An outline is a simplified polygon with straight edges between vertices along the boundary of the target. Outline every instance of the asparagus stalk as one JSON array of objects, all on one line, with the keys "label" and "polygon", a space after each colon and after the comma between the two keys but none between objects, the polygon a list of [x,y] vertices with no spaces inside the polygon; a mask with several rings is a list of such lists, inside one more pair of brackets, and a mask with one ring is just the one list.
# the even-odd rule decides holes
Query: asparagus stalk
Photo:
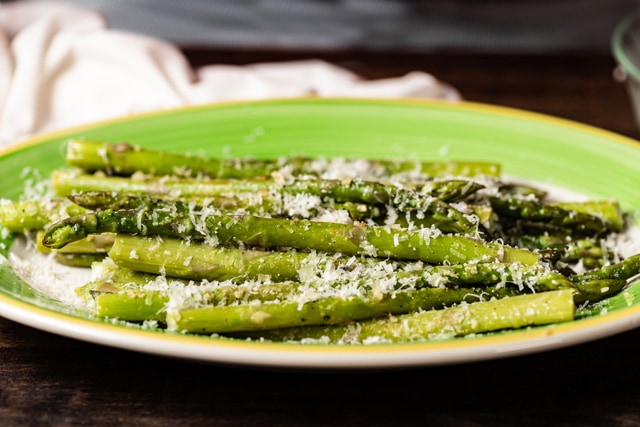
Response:
[{"label": "asparagus stalk", "polygon": [[[62,248],[56,250],[57,253],[72,254],[88,254],[101,253],[106,254],[111,248],[115,239],[115,235],[111,233],[105,233],[101,234],[96,234],[88,235],[86,238],[72,242]],[[36,237],[37,241],[36,244],[38,252],[47,253],[52,250],[43,245],[43,240],[45,232],[41,230],[37,233]]]},{"label": "asparagus stalk", "polygon": [[165,320],[166,310],[172,294],[188,289],[190,295],[197,295],[197,299],[212,305],[246,303],[253,301],[265,302],[285,298],[295,292],[297,284],[287,283],[272,284],[268,283],[244,283],[240,284],[222,283],[196,283],[192,281],[178,278],[153,275],[118,267],[110,262],[103,261],[92,265],[97,273],[96,279],[76,289],[76,293],[86,300],[95,316],[114,318],[128,321]]},{"label": "asparagus stalk", "polygon": [[[97,192],[92,191],[69,195],[69,199],[76,204],[92,210],[102,210],[137,209],[146,208],[175,210],[177,208],[183,210],[199,211],[203,208],[214,207],[227,214],[234,214],[238,212],[230,207],[242,209],[241,215],[248,213],[265,216],[294,217],[285,208],[267,197],[261,197],[259,202],[247,200],[243,202],[238,199],[231,201],[228,197],[196,198],[190,198],[178,200],[164,199],[142,195],[136,195],[119,193]],[[478,225],[473,222],[460,212],[441,200],[431,199],[420,209],[412,208],[404,214],[395,218],[395,223],[406,227],[410,224],[415,227],[429,227],[434,226],[444,232],[464,234],[473,234],[478,231]],[[387,207],[379,205],[372,205],[364,203],[346,202],[325,204],[329,210],[345,209],[353,220],[371,220],[375,222],[384,222],[387,218]],[[306,217],[313,215],[310,211]]]},{"label": "asparagus stalk", "polygon": [[[109,254],[111,260],[120,267],[137,271],[195,280],[226,280],[237,278],[251,280],[267,275],[273,281],[299,280],[322,276],[329,263],[334,281],[338,269],[351,279],[354,271],[361,271],[363,277],[370,274],[372,268],[380,267],[377,259],[347,257],[299,252],[282,252],[247,250],[229,247],[212,247],[195,241],[190,242],[174,239],[156,239],[121,234],[116,236]],[[398,281],[411,281],[415,287],[467,285],[480,286],[504,283],[515,283],[522,287],[536,288],[538,282],[544,283],[540,289],[547,290],[560,287],[576,287],[567,278],[540,265],[531,266],[512,263],[484,263],[441,265],[396,265],[385,262],[385,266],[377,269],[396,276]]]},{"label": "asparagus stalk", "polygon": [[640,254],[636,254],[614,264],[605,266],[598,270],[575,276],[572,280],[576,283],[585,283],[593,280],[606,279],[617,279],[626,281],[640,274]]},{"label": "asparagus stalk", "polygon": [[[118,234],[109,253],[110,259],[119,266],[133,270],[189,279],[226,280],[235,277],[254,279],[267,274],[273,281],[300,280],[300,270],[304,267],[306,276],[318,274],[325,270],[328,263],[332,264],[334,270],[339,268],[347,272],[360,268],[366,270],[375,265],[379,261],[370,258],[340,257],[327,254],[313,254],[296,251],[276,251],[244,250],[232,247],[213,247],[194,241],[189,242],[172,238],[158,239]],[[433,277],[437,284],[463,284],[467,283],[482,284],[493,284],[505,280],[510,280],[517,275],[523,278],[540,274],[541,266],[517,266],[506,264],[486,263],[488,264],[457,264],[445,266],[427,266],[410,269],[411,273],[418,273]],[[405,265],[391,266],[393,273],[400,273]]]},{"label": "asparagus stalk", "polygon": [[[65,197],[75,204],[89,210],[108,210],[137,209],[153,207],[171,209],[178,199],[169,197],[155,197],[144,194],[125,193],[98,191],[85,191],[71,194]],[[181,203],[207,207],[215,207],[225,210],[245,209],[253,207],[259,202],[248,198],[243,199],[238,197],[216,196],[193,196],[179,199]],[[260,197],[259,203],[263,205],[266,201]]]},{"label": "asparagus stalk", "polygon": [[[252,198],[245,197],[250,194],[261,205],[266,202],[274,205],[274,194],[304,194],[332,199],[337,202],[349,202],[393,206],[399,209],[444,210],[452,216],[457,216],[458,223],[464,221],[459,213],[445,202],[459,200],[483,187],[474,181],[459,180],[435,181],[420,188],[400,188],[393,185],[374,182],[354,180],[350,181],[313,179],[297,180],[291,183],[279,184],[270,179],[250,180],[198,180],[194,179],[149,177],[137,179],[79,174],[74,171],[58,170],[53,173],[53,189],[60,196],[70,196],[81,192],[128,193],[150,195],[165,197],[198,198],[211,197],[209,204],[220,207],[225,204],[251,206]],[[90,200],[76,196],[76,201],[86,206],[103,201],[102,209],[110,204],[105,198]],[[111,204],[119,203],[124,196],[115,199]],[[262,197],[256,198],[256,193]]]},{"label": "asparagus stalk", "polygon": [[[204,208],[222,206],[225,202],[215,197],[211,199],[202,199],[195,201],[169,200],[143,195],[135,195],[118,193],[96,192],[85,192],[68,196],[70,200],[79,205],[89,209],[100,210],[138,209],[145,208],[160,210],[179,210],[185,212],[199,212]],[[478,230],[478,226],[460,212],[441,200],[435,199],[413,199],[414,204],[422,203],[421,208],[411,207],[408,213],[412,225],[430,227],[435,226],[443,232],[463,234],[475,234]],[[261,202],[252,209],[248,213],[276,216],[288,216],[282,207],[276,207],[274,201],[266,201],[261,198]],[[357,206],[349,205],[345,207],[352,215],[361,218],[364,211]],[[408,220],[404,217],[399,217],[398,222],[406,226]],[[338,209],[342,207],[339,203],[328,205]],[[232,214],[236,212],[223,210],[224,213]],[[372,212],[375,205],[365,211]],[[380,212],[386,212],[386,208],[380,208]]]},{"label": "asparagus stalk", "polygon": [[[110,174],[129,175],[139,172],[157,175],[204,176],[216,177],[247,178],[266,175],[282,166],[276,161],[266,161],[254,159],[231,159],[227,160],[145,149],[128,143],[113,143],[83,140],[79,139],[71,139],[67,141],[66,152],[66,161],[68,165],[77,167],[90,171],[104,171]],[[291,159],[292,162],[300,162],[304,159]]]},{"label": "asparagus stalk", "polygon": [[588,269],[597,269],[608,263],[613,255],[604,250],[598,239],[589,238],[579,239],[574,239],[568,235],[541,234],[533,236],[529,235],[519,235],[509,239],[505,239],[508,244],[519,247],[542,251],[553,250],[557,250],[559,255],[557,260],[566,263],[576,263],[581,262],[584,267]]},{"label": "asparagus stalk", "polygon": [[[138,172],[156,175],[178,175],[187,177],[206,176],[216,178],[248,178],[267,175],[274,171],[281,169],[284,165],[282,160],[236,159],[221,159],[145,149],[126,143],[115,144],[103,142],[72,139],[67,142],[66,160],[69,165],[92,171],[106,171],[113,174],[128,175]],[[473,176],[482,174],[486,175],[499,176],[500,166],[490,162],[436,162],[377,160],[368,160],[371,169],[380,168],[390,174],[414,170],[433,176]],[[313,173],[315,160],[303,157],[288,158],[286,164],[295,172]]]},{"label": "asparagus stalk", "polygon": [[611,228],[611,230],[618,232],[622,231],[624,224],[624,219],[618,201],[613,199],[604,200],[580,202],[556,202],[552,205],[557,206],[567,211],[580,212],[586,214],[593,215],[602,218]]},{"label": "asparagus stalk", "polygon": [[7,201],[0,204],[0,224],[5,227],[8,231],[16,233],[26,231],[42,230],[49,224],[59,219],[71,216],[84,214],[87,210],[64,199],[42,199],[30,201]]},{"label": "asparagus stalk", "polygon": [[102,293],[94,295],[95,300],[93,304],[93,311],[96,316],[116,319],[134,322],[137,321],[165,321],[165,307],[169,300],[166,294],[158,291],[148,291],[137,293]]},{"label": "asparagus stalk", "polygon": [[609,278],[603,279],[594,279],[577,282],[568,279],[559,273],[547,273],[549,274],[540,275],[530,287],[536,292],[546,292],[564,289],[572,289],[574,296],[574,300],[576,304],[583,304],[601,301],[621,291],[627,284],[626,280]]},{"label": "asparagus stalk", "polygon": [[353,324],[324,326],[305,326],[247,333],[231,334],[239,338],[258,338],[276,341],[297,341],[312,339],[333,343],[361,343],[369,341],[396,342],[419,341],[451,338],[471,334],[564,322],[574,320],[575,307],[569,290],[561,290],[552,292],[515,296],[503,299],[465,304],[442,309],[368,320]]},{"label": "asparagus stalk", "polygon": [[271,251],[251,250],[228,247],[213,247],[198,243],[172,239],[143,238],[119,234],[109,252],[110,258],[119,266],[139,271],[191,279],[204,279],[208,280],[253,279],[263,275],[268,276],[275,281],[296,280],[302,263],[308,254],[291,251]]},{"label": "asparagus stalk", "polygon": [[500,215],[535,222],[540,222],[546,226],[551,225],[551,226],[567,228],[581,235],[597,235],[608,231],[612,226],[601,217],[577,211],[569,211],[557,206],[542,203],[535,201],[522,199],[514,197],[491,197],[490,202],[493,209]]},{"label": "asparagus stalk", "polygon": [[178,331],[197,333],[218,333],[273,329],[295,326],[337,324],[366,319],[386,314],[402,314],[422,310],[430,310],[440,308],[463,301],[477,301],[481,298],[502,298],[515,295],[517,291],[506,287],[486,287],[478,289],[468,288],[423,288],[415,290],[394,292],[372,297],[328,297],[305,302],[290,301],[222,306],[208,306],[167,312],[167,323],[169,328]]},{"label": "asparagus stalk", "polygon": [[287,184],[275,185],[269,180],[258,183],[262,190],[275,188],[279,191],[295,194],[309,194],[321,197],[329,197],[339,202],[351,202],[373,204],[393,205],[402,209],[413,208],[423,208],[431,202],[433,197],[444,202],[460,200],[482,188],[481,184],[471,181],[458,179],[450,180],[433,181],[420,187],[408,186],[399,187],[394,185],[377,182],[356,180],[299,179]]},{"label": "asparagus stalk", "polygon": [[582,239],[568,244],[564,248],[564,254],[561,259],[563,262],[570,263],[576,263],[581,262],[583,266],[588,269],[597,269],[602,267],[611,261],[613,254],[606,250],[596,241],[589,239]]},{"label": "asparagus stalk", "polygon": [[418,260],[435,264],[446,262],[459,263],[474,261],[490,262],[503,261],[532,265],[538,262],[538,253],[456,235],[434,234],[423,230],[413,231],[398,228],[283,219],[251,216],[231,216],[201,213],[197,215],[176,209],[176,212],[154,210],[126,211],[102,211],[65,219],[54,224],[46,231],[43,242],[46,247],[57,249],[91,234],[110,232],[148,236],[155,235],[195,240],[206,240],[227,245],[247,245],[265,248],[290,248],[342,253],[349,255],[368,255],[410,260]]}]

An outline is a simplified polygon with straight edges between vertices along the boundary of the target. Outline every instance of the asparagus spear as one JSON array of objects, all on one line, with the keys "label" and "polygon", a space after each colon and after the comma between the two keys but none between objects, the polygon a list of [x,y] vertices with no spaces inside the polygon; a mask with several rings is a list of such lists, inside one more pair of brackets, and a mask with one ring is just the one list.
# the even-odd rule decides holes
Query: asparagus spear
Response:
[{"label": "asparagus spear", "polygon": [[198,240],[208,240],[214,243],[234,245],[248,245],[266,248],[290,248],[344,253],[350,255],[369,255],[399,259],[418,260],[436,264],[445,262],[460,263],[475,261],[489,262],[494,261],[515,262],[532,265],[538,262],[538,253],[456,235],[435,234],[426,230],[411,231],[398,228],[283,219],[251,216],[235,216],[201,213],[197,215],[177,209],[173,212],[162,210],[146,210],[102,211],[66,219],[53,224],[45,233],[43,244],[50,248],[58,249],[73,241],[79,240],[90,234],[110,232],[148,236],[153,235]]},{"label": "asparagus spear", "polygon": [[7,201],[0,204],[0,224],[11,232],[19,232],[45,229],[45,226],[59,219],[69,216],[80,215],[86,212],[87,210],[64,199],[41,199],[30,201]]},{"label": "asparagus spear", "polygon": [[603,246],[596,241],[591,239],[579,239],[574,242],[568,243],[564,248],[564,253],[560,261],[567,263],[574,263],[581,262],[583,266],[588,269],[595,269],[600,268],[611,261],[613,257],[613,254],[603,248]]},{"label": "asparagus spear", "polygon": [[571,321],[574,317],[575,307],[569,291],[562,290],[537,294],[523,295],[489,301],[470,303],[442,309],[394,316],[389,318],[373,319],[345,325],[317,326],[305,326],[294,328],[287,328],[249,333],[238,333],[230,335],[241,338],[265,339],[275,341],[299,341],[307,339],[313,339],[331,343],[395,342],[419,341],[457,337],[475,333],[483,333],[505,329],[512,329],[535,325],[541,325]]},{"label": "asparagus spear", "polygon": [[[137,209],[146,208],[160,210],[164,209],[197,212],[207,207],[218,207],[226,203],[215,198],[208,199],[204,198],[196,201],[169,200],[143,195],[137,195],[101,192],[84,192],[67,196],[75,203],[86,208],[100,210]],[[433,225],[444,232],[464,234],[474,234],[479,230],[477,225],[460,212],[441,200],[435,199],[422,199],[416,198],[411,202],[417,207],[410,207],[409,215],[412,225],[429,227]],[[249,213],[276,216],[289,216],[283,207],[276,207],[274,202],[260,198],[259,209],[249,209]],[[350,206],[345,207],[351,211],[360,209],[360,211],[353,214],[360,217],[363,210],[350,204]],[[407,221],[405,217],[399,217],[400,223],[406,226]],[[330,204],[335,208],[340,208],[341,204]],[[234,214],[233,210],[229,212],[225,209],[225,213]],[[380,212],[386,212],[385,208],[381,208]],[[405,207],[409,202],[404,201]]]},{"label": "asparagus spear", "polygon": [[583,202],[556,202],[552,205],[557,206],[567,211],[579,212],[600,217],[610,226],[611,230],[618,232],[623,230],[624,224],[624,219],[618,201],[614,199],[607,200],[595,200]]},{"label": "asparagus spear", "polygon": [[[127,175],[140,172],[157,175],[205,176],[216,177],[247,178],[266,175],[282,166],[276,161],[266,161],[254,159],[231,159],[227,160],[145,149],[128,143],[113,143],[93,141],[78,139],[71,139],[67,141],[66,152],[66,161],[68,165],[75,166],[91,171],[104,171],[110,174]],[[301,159],[289,159],[293,162],[300,162],[305,160]]]},{"label": "asparagus spear", "polygon": [[76,293],[87,301],[94,315],[101,317],[107,317],[130,321],[158,320],[165,321],[166,306],[170,303],[171,295],[177,292],[188,292],[191,296],[196,295],[198,299],[212,305],[246,303],[253,301],[271,301],[284,298],[293,293],[298,285],[290,283],[280,283],[276,284],[247,282],[242,284],[230,283],[197,283],[189,280],[144,273],[118,267],[109,261],[92,264],[96,276],[95,280],[76,289]]},{"label": "asparagus spear", "polygon": [[545,204],[535,201],[512,197],[491,197],[490,202],[493,209],[500,215],[536,222],[540,222],[545,225],[568,228],[581,235],[597,235],[608,231],[611,227],[609,223],[602,218],[592,215],[577,211],[569,211],[557,206]]},{"label": "asparagus spear", "polygon": [[598,239],[589,238],[575,239],[568,235],[541,234],[533,236],[529,235],[519,235],[505,239],[506,243],[510,244],[517,247],[543,251],[550,250],[558,250],[558,259],[554,262],[575,263],[581,262],[584,267],[590,269],[600,268],[612,258],[612,254],[605,250]]},{"label": "asparagus spear", "polygon": [[[413,209],[434,209],[429,206],[437,202],[437,209],[445,209],[453,215],[457,212],[444,202],[459,200],[483,187],[481,184],[464,180],[451,180],[435,181],[419,188],[400,188],[390,184],[356,180],[349,181],[337,180],[305,179],[297,180],[291,183],[279,184],[270,179],[248,180],[203,180],[176,178],[171,179],[151,177],[137,179],[79,174],[74,171],[55,170],[52,179],[54,191],[60,196],[68,196],[83,192],[129,193],[160,196],[165,197],[197,198],[211,197],[210,204],[219,206],[225,203],[232,204],[250,205],[251,199],[242,195],[254,195],[253,199],[262,205],[265,201],[274,205],[274,194],[305,194],[332,199],[338,202],[351,202],[378,205],[391,205],[402,210]],[[77,202],[87,206],[88,200],[79,198]],[[254,194],[259,194],[261,198],[256,198]]]},{"label": "asparagus spear", "polygon": [[[618,201],[611,199],[610,200],[577,202],[556,202],[544,204],[537,202],[530,202],[530,210],[515,222],[518,230],[538,230],[537,236],[509,236],[514,239],[520,239],[526,243],[535,243],[538,239],[540,248],[553,245],[560,246],[565,245],[576,239],[570,238],[575,228],[572,223],[587,218],[592,222],[594,217],[611,231],[620,232],[624,226],[624,218],[621,210]],[[591,226],[591,233],[578,230],[578,234],[597,234],[597,226]],[[537,215],[544,211],[542,217],[533,217],[531,211],[538,209]],[[546,221],[543,215],[554,215],[556,220]],[[565,221],[558,221],[562,214],[566,216]],[[505,216],[511,216],[512,214],[499,211]],[[564,242],[560,241],[565,238]]]},{"label": "asparagus spear", "polygon": [[337,297],[327,297],[305,302],[290,301],[222,306],[208,306],[167,312],[167,324],[170,329],[187,332],[200,333],[218,333],[240,331],[261,330],[306,325],[321,325],[345,323],[350,321],[367,319],[386,314],[402,314],[420,310],[428,310],[440,308],[463,301],[478,301],[482,296],[500,298],[515,295],[517,291],[506,287],[484,287],[479,289],[469,288],[423,288],[414,290],[386,293],[380,296],[366,297],[351,296],[347,298]]},{"label": "asparagus spear", "polygon": [[433,181],[420,187],[406,186],[401,187],[394,185],[370,181],[353,180],[299,179],[291,183],[276,185],[269,181],[260,182],[259,186],[263,189],[274,188],[280,191],[296,194],[309,194],[321,197],[330,197],[339,202],[354,202],[359,203],[391,205],[401,208],[423,208],[435,198],[445,202],[460,200],[482,188],[481,184],[471,181],[458,179],[450,180]]},{"label": "asparagus spear", "polygon": [[222,280],[237,279],[254,279],[262,275],[268,276],[275,281],[296,280],[302,263],[308,254],[291,251],[286,252],[253,250],[235,248],[215,247],[173,239],[142,238],[118,234],[108,255],[117,265],[134,270],[177,277],[192,279]]},{"label": "asparagus spear", "polygon": [[572,280],[576,283],[583,283],[600,279],[613,279],[628,280],[640,274],[640,254],[636,254],[614,264],[605,266],[598,270],[575,276]]},{"label": "asparagus spear", "polygon": [[169,300],[166,294],[156,291],[147,291],[149,292],[131,293],[107,293],[109,292],[96,293],[93,305],[93,312],[96,316],[116,319],[134,322],[137,321],[144,321],[155,320],[164,322],[165,318],[165,307]]},{"label": "asparagus spear", "polygon": [[[71,194],[65,197],[75,204],[89,210],[106,210],[135,209],[152,207],[172,209],[177,200],[168,196],[160,198],[151,196],[144,194],[124,193],[101,191],[85,191]],[[222,196],[194,196],[190,197],[180,198],[181,203],[191,204],[195,204],[199,206],[209,206],[231,211],[235,209],[245,209],[250,207],[258,202],[245,198]],[[264,204],[265,200],[261,199],[259,204]]]},{"label": "asparagus spear", "polygon": [[[82,239],[73,242],[55,251],[58,253],[71,254],[94,254],[99,253],[106,254],[111,248],[115,239],[115,235],[111,233],[105,233],[103,234],[93,234]],[[51,249],[44,246],[43,242],[44,234],[45,234],[44,230],[39,230],[36,235],[36,248],[38,252],[45,253],[51,252]]]},{"label": "asparagus spear", "polygon": [[[118,234],[108,256],[119,266],[134,270],[190,279],[224,280],[236,277],[254,279],[262,275],[269,275],[273,281],[300,280],[300,270],[304,268],[305,277],[322,273],[330,262],[332,273],[337,269],[350,273],[356,269],[367,271],[375,267],[379,260],[365,257],[339,257],[329,254],[313,254],[296,251],[279,252],[275,251],[243,250],[232,247],[213,247],[193,241],[189,242],[171,238],[158,239]],[[382,260],[386,264],[380,269],[402,275],[402,271],[406,269],[411,274],[425,275],[426,281],[433,277],[432,281],[438,285],[453,284],[495,284],[503,281],[522,280],[541,274],[545,269],[541,266],[522,266],[517,264],[489,263],[441,265],[420,267],[414,266],[394,265]]]},{"label": "asparagus spear", "polygon": [[[181,200],[164,199],[142,195],[136,195],[119,193],[97,192],[92,191],[74,194],[67,197],[73,202],[88,209],[98,210],[139,209],[143,208],[166,209],[173,210],[177,208],[183,210],[199,211],[204,207],[211,207],[220,208],[222,212],[229,214],[238,213],[233,209],[228,209],[230,204],[242,209],[241,214],[251,213],[262,216],[294,217],[284,207],[266,197],[260,197],[258,204],[249,200],[229,202],[229,198],[224,197],[200,198]],[[434,226],[444,232],[464,234],[473,234],[478,230],[478,226],[463,214],[443,201],[430,199],[422,209],[410,208],[405,215],[395,217],[395,223],[403,226],[426,227]],[[364,203],[342,202],[325,204],[329,210],[345,209],[353,220],[369,220],[383,222],[387,219],[387,207],[378,205],[372,205]],[[312,216],[310,211],[305,217]]]},{"label": "asparagus spear", "polygon": [[626,280],[613,278],[587,280],[579,282],[572,281],[568,279],[560,273],[547,273],[549,274],[540,275],[530,287],[537,292],[545,292],[563,289],[572,289],[574,296],[574,300],[576,304],[594,303],[605,299],[620,292],[627,284]]},{"label": "asparagus spear", "polygon": [[[527,265],[500,263],[486,263],[437,265],[391,264],[385,261],[382,267],[376,259],[369,258],[337,257],[332,255],[297,252],[270,252],[234,248],[212,247],[196,242],[187,242],[175,239],[162,239],[146,238],[121,234],[116,236],[113,246],[109,252],[110,259],[119,266],[138,271],[188,279],[225,280],[234,278],[255,279],[264,274],[274,281],[299,280],[315,277],[321,278],[330,263],[331,281],[339,277],[349,275],[346,280],[352,280],[358,271],[361,278],[371,274],[372,269],[395,275],[398,281],[411,281],[415,287],[466,285],[480,286],[511,282],[523,287],[548,290],[563,287],[576,287],[569,280],[541,265]],[[543,283],[543,287],[537,288],[537,282]]]},{"label": "asparagus spear", "polygon": [[[247,178],[266,175],[283,167],[283,160],[237,159],[221,159],[145,149],[126,143],[115,144],[77,139],[67,141],[66,160],[69,165],[92,171],[100,170],[123,175],[130,175],[137,172],[159,175],[204,176],[218,178]],[[369,160],[370,169],[379,168],[390,174],[417,169],[422,173],[434,176],[474,176],[479,174],[498,176],[500,172],[499,165],[489,162],[433,162],[382,160]],[[303,157],[286,158],[286,163],[295,172],[313,173],[315,168],[312,164],[317,160]]]}]

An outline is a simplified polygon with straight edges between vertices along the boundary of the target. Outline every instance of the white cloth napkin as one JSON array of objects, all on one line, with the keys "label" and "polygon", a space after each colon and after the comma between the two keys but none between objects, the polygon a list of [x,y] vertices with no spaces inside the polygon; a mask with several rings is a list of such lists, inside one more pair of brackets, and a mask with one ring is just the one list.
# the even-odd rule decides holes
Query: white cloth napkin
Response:
[{"label": "white cloth napkin", "polygon": [[137,34],[109,29],[99,12],[62,3],[40,2],[0,4],[0,148],[41,133],[115,117],[156,110],[223,101],[294,97],[313,94],[322,97],[368,97],[372,98],[417,97],[456,100],[460,97],[456,89],[423,72],[412,72],[400,77],[377,80],[364,80],[349,71],[318,60],[236,66],[215,64],[193,69],[176,46],[161,40]]}]

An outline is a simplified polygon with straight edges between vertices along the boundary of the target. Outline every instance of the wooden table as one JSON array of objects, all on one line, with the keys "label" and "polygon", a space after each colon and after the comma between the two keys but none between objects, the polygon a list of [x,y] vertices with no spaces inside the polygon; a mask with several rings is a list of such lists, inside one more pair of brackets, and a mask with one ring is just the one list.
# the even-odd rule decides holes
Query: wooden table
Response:
[{"label": "wooden table", "polygon": [[[640,329],[574,347],[525,356],[453,366],[378,372],[288,372],[212,366],[151,356],[81,342],[49,334],[0,318],[0,426],[28,425],[127,425],[172,426],[230,425],[395,426],[430,425],[511,426],[548,425],[559,426],[640,425]],[[213,63],[241,64],[313,57],[326,59],[370,78],[390,77],[422,69],[458,88],[466,100],[518,107],[584,122],[636,138],[638,134],[624,86],[613,80],[614,61],[608,57],[572,56],[565,57],[441,54],[403,55],[348,53],[317,54],[260,52],[230,53],[191,49],[186,52],[194,65]]]}]

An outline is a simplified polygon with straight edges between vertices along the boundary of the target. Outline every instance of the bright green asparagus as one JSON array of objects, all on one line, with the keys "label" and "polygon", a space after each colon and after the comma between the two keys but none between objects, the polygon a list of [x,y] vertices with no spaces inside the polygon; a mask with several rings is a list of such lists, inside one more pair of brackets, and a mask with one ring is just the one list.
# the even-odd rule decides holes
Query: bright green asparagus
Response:
[{"label": "bright green asparagus", "polygon": [[[114,143],[74,139],[67,141],[66,154],[66,164],[91,171],[105,171],[112,174],[129,175],[139,172],[156,175],[178,175],[188,177],[206,176],[216,178],[239,178],[244,179],[259,176],[265,176],[286,166],[290,167],[292,171],[313,174],[317,168],[313,165],[318,160],[305,157],[294,157],[278,159],[223,159],[151,150],[127,143]],[[390,174],[415,170],[430,176],[464,176],[487,175],[498,176],[500,172],[500,165],[489,162],[431,162],[392,160],[368,160],[371,169],[379,168]]]},{"label": "bright green asparagus", "polygon": [[332,343],[403,342],[433,340],[528,326],[565,322],[573,320],[575,308],[570,291],[562,290],[550,292],[517,296],[496,300],[463,304],[453,307],[442,309],[369,320],[343,325],[319,326],[308,326],[261,331],[257,333],[241,333],[232,335],[240,338],[257,338],[275,341],[293,341],[316,340],[322,343]]},{"label": "bright green asparagus", "polygon": [[246,245],[264,248],[289,248],[335,252],[351,255],[366,255],[423,261],[431,263],[497,262],[516,262],[532,265],[539,261],[538,253],[457,235],[434,234],[429,230],[410,231],[400,228],[319,222],[250,216],[233,216],[214,214],[195,214],[176,209],[175,211],[157,210],[146,210],[102,211],[65,219],[51,226],[43,236],[43,244],[49,248],[58,249],[73,241],[79,240],[91,234],[110,232],[150,236],[154,235],[195,240],[203,240],[226,245]]}]

